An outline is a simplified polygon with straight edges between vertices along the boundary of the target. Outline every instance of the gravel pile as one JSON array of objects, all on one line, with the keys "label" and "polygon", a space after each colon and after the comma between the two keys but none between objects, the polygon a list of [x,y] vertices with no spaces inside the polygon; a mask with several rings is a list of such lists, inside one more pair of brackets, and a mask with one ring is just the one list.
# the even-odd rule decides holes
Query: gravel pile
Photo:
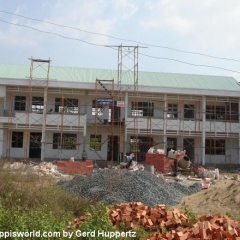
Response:
[{"label": "gravel pile", "polygon": [[113,169],[102,169],[87,176],[77,176],[70,180],[61,180],[56,184],[72,192],[78,194],[81,196],[89,198],[96,198],[100,201],[114,204],[130,202],[141,202],[146,205],[151,206],[155,206],[159,204],[164,204],[170,207],[179,204],[179,203],[184,195],[198,192],[202,189],[202,185],[199,183],[195,183],[191,185],[180,182],[168,182],[161,177],[158,177],[146,171],[133,171]]}]

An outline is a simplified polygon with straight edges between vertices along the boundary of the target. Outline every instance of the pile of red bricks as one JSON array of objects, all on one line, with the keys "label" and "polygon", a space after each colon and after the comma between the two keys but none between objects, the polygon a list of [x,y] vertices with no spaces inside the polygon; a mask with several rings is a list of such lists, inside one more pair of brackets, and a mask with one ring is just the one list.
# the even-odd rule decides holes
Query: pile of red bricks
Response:
[{"label": "pile of red bricks", "polygon": [[130,229],[134,229],[140,225],[144,227],[146,230],[161,229],[168,227],[174,227],[177,225],[187,225],[187,216],[183,213],[179,212],[176,208],[172,211],[167,210],[166,206],[162,204],[159,205],[155,208],[149,207],[144,205],[140,202],[134,202],[130,203],[120,204],[114,206],[114,208],[109,211],[109,215],[111,220],[113,224],[117,226],[123,221],[127,223]]},{"label": "pile of red bricks", "polygon": [[80,174],[85,175],[89,174],[93,172],[93,160],[87,160],[82,162],[78,161],[58,161],[57,164],[58,171],[62,173],[67,174],[73,175]]},{"label": "pile of red bricks", "polygon": [[147,230],[155,230],[156,232],[152,234],[147,238],[142,238],[142,240],[191,240],[199,240],[212,239],[220,240],[229,239],[240,240],[240,225],[238,221],[231,220],[228,216],[219,214],[213,215],[203,215],[198,217],[198,222],[190,226],[190,219],[182,212],[176,209],[168,210],[165,205],[159,205],[155,208],[146,206],[139,202],[133,202],[131,203],[115,205],[113,209],[109,210],[109,215],[113,224],[117,226],[123,221],[128,225],[131,230],[139,226],[143,226]]},{"label": "pile of red bricks", "polygon": [[162,173],[165,173],[172,172],[172,166],[174,162],[174,159],[166,157],[166,155],[164,154],[155,153],[151,154],[147,153],[149,154],[146,154],[145,163],[147,165],[153,165],[155,169]]}]

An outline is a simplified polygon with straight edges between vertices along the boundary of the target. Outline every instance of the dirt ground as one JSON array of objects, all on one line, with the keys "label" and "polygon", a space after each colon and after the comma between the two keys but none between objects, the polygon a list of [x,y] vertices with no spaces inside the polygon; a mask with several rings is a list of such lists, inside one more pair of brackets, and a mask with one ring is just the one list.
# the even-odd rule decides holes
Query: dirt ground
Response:
[{"label": "dirt ground", "polygon": [[230,179],[225,179],[221,176],[225,176],[227,175],[220,175],[220,180],[215,180],[215,184],[211,184],[209,188],[201,191],[195,194],[184,197],[179,205],[176,206],[176,208],[183,211],[186,205],[189,210],[198,214],[214,214],[218,213],[229,216],[233,219],[240,220],[240,180],[233,180],[235,176],[235,178],[240,178],[240,175],[235,173],[236,174],[228,174],[227,177]]}]

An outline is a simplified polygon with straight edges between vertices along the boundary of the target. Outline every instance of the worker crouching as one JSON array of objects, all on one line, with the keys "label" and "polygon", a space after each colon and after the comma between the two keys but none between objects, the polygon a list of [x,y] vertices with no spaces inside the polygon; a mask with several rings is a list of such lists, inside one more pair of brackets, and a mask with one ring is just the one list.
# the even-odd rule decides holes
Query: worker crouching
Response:
[{"label": "worker crouching", "polygon": [[124,155],[127,165],[126,163],[126,168],[129,169],[129,168],[132,164],[132,162],[135,156],[134,153],[131,153],[128,157],[126,154]]}]

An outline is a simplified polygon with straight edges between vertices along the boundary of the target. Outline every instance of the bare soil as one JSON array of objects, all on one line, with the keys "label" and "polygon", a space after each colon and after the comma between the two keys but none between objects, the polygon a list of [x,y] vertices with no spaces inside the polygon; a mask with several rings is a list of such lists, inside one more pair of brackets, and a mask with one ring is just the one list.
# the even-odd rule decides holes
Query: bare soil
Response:
[{"label": "bare soil", "polygon": [[219,213],[223,215],[227,215],[236,220],[240,220],[240,180],[233,180],[233,177],[228,177],[231,179],[226,179],[216,180],[214,185],[210,185],[209,189],[204,189],[198,193],[184,197],[179,205],[175,206],[178,209],[184,211],[186,207],[193,212],[199,214],[214,214]]}]

